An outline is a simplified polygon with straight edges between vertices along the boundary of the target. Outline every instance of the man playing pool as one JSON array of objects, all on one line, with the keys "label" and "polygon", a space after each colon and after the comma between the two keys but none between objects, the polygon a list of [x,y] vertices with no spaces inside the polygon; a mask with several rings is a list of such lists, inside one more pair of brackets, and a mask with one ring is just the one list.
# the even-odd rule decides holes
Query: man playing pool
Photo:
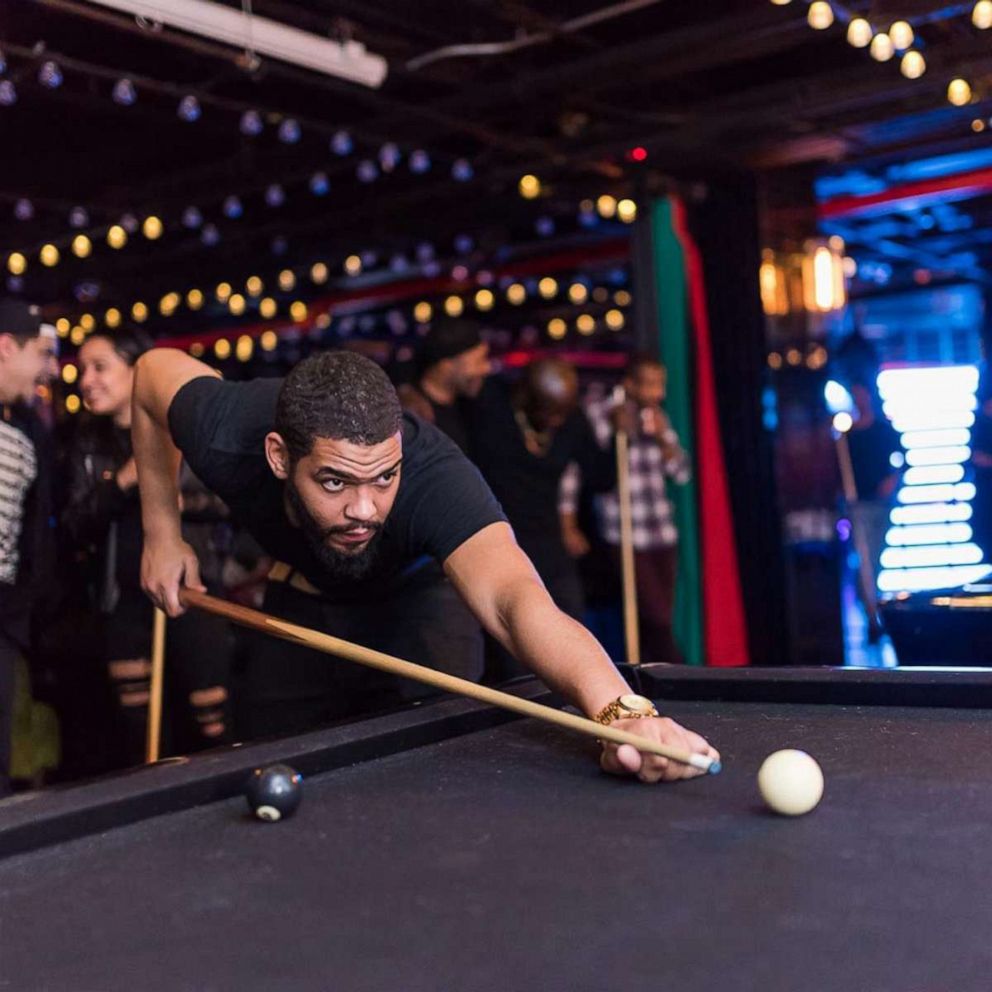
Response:
[{"label": "man playing pool", "polygon": [[[180,458],[231,507],[232,515],[284,566],[292,581],[272,584],[306,602],[295,614],[316,610],[328,632],[378,649],[421,636],[423,627],[444,626],[448,607],[431,598],[436,583],[420,580],[424,558],[433,559],[482,626],[517,658],[589,716],[656,741],[718,758],[704,738],[653,712],[648,702],[634,695],[593,636],[554,605],[481,476],[454,445],[434,427],[404,413],[385,373],[371,361],[350,352],[317,353],[296,366],[285,380],[223,381],[215,370],[181,352],[155,348],[137,362],[132,423],[145,537],[141,582],[149,596],[172,617],[181,614],[180,587],[201,588],[195,553],[181,538],[177,478]],[[301,680],[280,698],[281,683],[270,685],[270,711],[308,705],[318,689],[334,699],[353,690],[374,700],[386,675],[366,673],[381,681],[372,687],[340,674],[355,668],[320,660],[320,671],[337,680],[321,683],[305,663],[289,678]],[[622,745],[604,744],[600,762],[607,772],[634,774],[644,782],[672,781],[701,774],[697,769]],[[437,641],[421,652],[436,667],[444,667]],[[283,657],[275,653],[265,667],[278,673]]]}]

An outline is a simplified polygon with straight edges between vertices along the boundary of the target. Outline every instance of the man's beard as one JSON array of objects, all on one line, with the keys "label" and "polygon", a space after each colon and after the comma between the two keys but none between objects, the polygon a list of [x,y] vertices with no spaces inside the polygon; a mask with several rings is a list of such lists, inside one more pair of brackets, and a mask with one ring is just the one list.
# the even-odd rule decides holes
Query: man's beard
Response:
[{"label": "man's beard", "polygon": [[327,543],[327,537],[333,534],[344,533],[355,528],[349,527],[322,527],[309,511],[293,482],[290,478],[286,483],[287,499],[311,551],[333,579],[361,579],[367,577],[376,563],[381,542],[382,524],[373,522],[367,523],[362,526],[373,530],[372,536],[362,549],[351,554],[340,553]]}]

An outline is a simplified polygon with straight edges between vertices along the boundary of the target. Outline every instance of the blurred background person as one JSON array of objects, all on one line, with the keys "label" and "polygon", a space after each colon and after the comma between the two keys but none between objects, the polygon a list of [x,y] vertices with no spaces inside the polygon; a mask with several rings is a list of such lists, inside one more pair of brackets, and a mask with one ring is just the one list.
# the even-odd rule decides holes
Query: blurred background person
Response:
[{"label": "blurred background person", "polygon": [[482,338],[480,325],[468,319],[438,318],[432,325],[421,347],[416,366],[419,371],[414,382],[400,384],[398,391],[403,407],[433,423],[453,440],[465,453],[469,453],[469,415],[466,405],[479,394],[491,369],[488,345]]},{"label": "blurred background person", "polygon": [[[625,395],[624,407],[617,411],[612,396],[608,395],[588,403],[585,410],[596,432],[597,441],[605,450],[614,436],[613,424],[619,420],[628,432],[630,494],[640,643],[643,661],[674,663],[682,660],[671,633],[678,556],[678,531],[667,489],[668,483],[685,484],[691,477],[690,461],[661,406],[666,395],[667,371],[659,360],[646,354],[633,355],[622,382]],[[593,545],[580,524],[578,508],[583,479],[580,466],[575,464],[563,476],[560,496],[561,523],[564,542],[576,558],[585,555]],[[619,589],[620,545],[620,504],[616,488],[594,498],[599,536],[609,550],[615,585]]]},{"label": "blurred background person", "polygon": [[16,300],[0,299],[0,797],[9,792],[16,672],[31,644],[32,613],[50,586],[54,572],[54,545],[50,525],[52,456],[49,437],[33,407],[39,387],[45,386],[57,375],[57,341],[54,329],[42,323],[38,308]]},{"label": "blurred background person", "polygon": [[585,414],[579,407],[579,379],[573,366],[560,359],[547,358],[534,361],[525,368],[518,382],[512,385],[502,378],[491,378],[472,407],[471,453],[501,504],[525,553],[529,556],[558,607],[575,618],[581,618],[584,606],[582,589],[575,561],[565,548],[558,516],[558,493],[561,477],[570,463],[577,462],[591,491],[603,491],[615,484],[615,448],[601,449]]},{"label": "blurred background person", "polygon": [[[130,433],[134,364],[149,345],[142,337],[127,332],[110,336],[97,334],[88,338],[78,354],[82,397],[92,417],[81,425],[71,444],[68,462],[68,493],[62,521],[71,540],[87,551],[90,596],[93,608],[101,614],[101,651],[118,706],[120,759],[129,764],[143,761],[150,689],[152,609],[140,586],[142,535],[138,486]],[[177,743],[191,750],[223,742],[229,736],[227,712],[228,636],[226,625],[205,614],[194,611],[168,627],[167,682],[184,701],[179,708],[185,719],[176,719]],[[204,522],[209,526],[221,517],[223,505],[184,471],[184,500],[189,499],[189,523],[184,523],[184,537],[196,544],[204,569],[204,581],[215,586],[221,569],[217,554],[212,553]]]}]

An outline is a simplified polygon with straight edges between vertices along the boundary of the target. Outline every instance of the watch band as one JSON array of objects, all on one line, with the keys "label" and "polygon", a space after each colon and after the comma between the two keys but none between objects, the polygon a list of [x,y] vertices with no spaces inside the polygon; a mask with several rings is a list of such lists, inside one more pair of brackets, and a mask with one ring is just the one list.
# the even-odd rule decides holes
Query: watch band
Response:
[{"label": "watch band", "polygon": [[605,725],[609,725],[618,719],[641,719],[660,716],[657,710],[651,703],[650,711],[640,712],[631,709],[623,705],[621,696],[609,703],[593,718],[595,722]]}]

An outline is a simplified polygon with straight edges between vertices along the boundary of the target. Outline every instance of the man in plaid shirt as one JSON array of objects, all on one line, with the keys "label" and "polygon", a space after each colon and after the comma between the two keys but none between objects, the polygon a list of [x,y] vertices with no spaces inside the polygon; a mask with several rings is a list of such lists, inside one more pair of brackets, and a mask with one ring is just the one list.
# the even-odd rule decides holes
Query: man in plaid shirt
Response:
[{"label": "man in plaid shirt", "polygon": [[[678,532],[666,487],[668,480],[682,485],[692,477],[689,459],[661,406],[665,396],[667,372],[659,360],[647,355],[635,355],[629,364],[623,381],[628,407],[624,419],[629,435],[629,468],[632,526],[640,636],[645,661],[680,662],[681,658],[672,637],[671,622],[678,553]],[[564,544],[575,557],[588,553],[590,544],[579,528],[577,514],[582,475],[573,463],[563,477],[560,490],[560,508]],[[620,506],[616,489],[595,498],[600,537],[613,550],[615,562],[619,566],[620,530]],[[606,447],[612,438],[615,415],[611,396],[589,402],[586,411],[601,446]]]}]

